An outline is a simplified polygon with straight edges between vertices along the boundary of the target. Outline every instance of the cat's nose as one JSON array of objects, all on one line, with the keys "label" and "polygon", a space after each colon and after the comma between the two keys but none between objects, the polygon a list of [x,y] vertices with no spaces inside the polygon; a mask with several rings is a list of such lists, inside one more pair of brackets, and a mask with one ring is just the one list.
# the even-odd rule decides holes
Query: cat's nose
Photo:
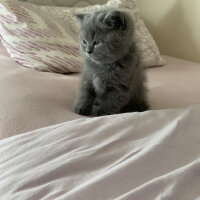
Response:
[{"label": "cat's nose", "polygon": [[87,49],[87,53],[90,54],[92,53],[92,49]]},{"label": "cat's nose", "polygon": [[93,47],[92,46],[88,46],[86,50],[87,53],[90,54],[92,53],[93,49]]}]

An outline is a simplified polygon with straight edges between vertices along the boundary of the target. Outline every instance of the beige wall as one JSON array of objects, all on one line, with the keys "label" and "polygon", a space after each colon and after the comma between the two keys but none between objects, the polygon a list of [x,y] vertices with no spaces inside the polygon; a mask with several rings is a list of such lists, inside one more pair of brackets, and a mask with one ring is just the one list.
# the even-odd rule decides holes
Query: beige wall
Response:
[{"label": "beige wall", "polygon": [[195,61],[200,62],[200,0],[140,0],[139,4],[142,16],[148,28],[152,34],[158,45],[162,54],[170,55],[186,59]]}]

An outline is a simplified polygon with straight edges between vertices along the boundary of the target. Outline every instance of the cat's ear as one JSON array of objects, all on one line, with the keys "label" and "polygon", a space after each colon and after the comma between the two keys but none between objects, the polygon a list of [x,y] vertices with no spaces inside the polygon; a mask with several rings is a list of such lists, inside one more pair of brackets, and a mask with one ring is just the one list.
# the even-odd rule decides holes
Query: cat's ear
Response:
[{"label": "cat's ear", "polygon": [[80,13],[75,15],[76,19],[78,19],[81,23],[83,21],[86,14]]},{"label": "cat's ear", "polygon": [[105,19],[105,23],[108,28],[113,29],[124,29],[125,25],[125,17],[123,13],[117,10],[113,10],[115,11],[111,11],[106,15]]}]

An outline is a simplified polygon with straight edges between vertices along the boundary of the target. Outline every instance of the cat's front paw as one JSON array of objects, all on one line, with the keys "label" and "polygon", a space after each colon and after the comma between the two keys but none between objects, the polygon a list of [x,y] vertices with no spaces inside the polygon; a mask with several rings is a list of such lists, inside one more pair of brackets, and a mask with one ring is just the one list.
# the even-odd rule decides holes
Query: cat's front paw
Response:
[{"label": "cat's front paw", "polygon": [[80,115],[89,116],[91,113],[91,109],[88,108],[88,107],[77,104],[75,104],[73,108],[73,112],[74,112]]}]

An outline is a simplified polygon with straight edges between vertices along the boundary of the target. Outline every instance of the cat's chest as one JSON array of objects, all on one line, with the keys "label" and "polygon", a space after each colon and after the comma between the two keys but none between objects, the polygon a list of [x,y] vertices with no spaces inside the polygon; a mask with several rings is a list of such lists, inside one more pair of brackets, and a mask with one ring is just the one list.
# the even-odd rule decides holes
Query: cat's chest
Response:
[{"label": "cat's chest", "polygon": [[102,94],[107,93],[105,92],[109,89],[108,88],[114,87],[114,86],[116,83],[116,79],[114,74],[110,74],[109,76],[109,74],[101,73],[97,73],[93,75],[93,86],[96,92],[101,95]]},{"label": "cat's chest", "polygon": [[95,90],[99,90],[101,87],[101,89],[105,89],[108,84],[107,78],[106,80],[105,77],[104,77],[100,75],[95,75],[97,74],[93,75],[93,85],[95,89]]}]

